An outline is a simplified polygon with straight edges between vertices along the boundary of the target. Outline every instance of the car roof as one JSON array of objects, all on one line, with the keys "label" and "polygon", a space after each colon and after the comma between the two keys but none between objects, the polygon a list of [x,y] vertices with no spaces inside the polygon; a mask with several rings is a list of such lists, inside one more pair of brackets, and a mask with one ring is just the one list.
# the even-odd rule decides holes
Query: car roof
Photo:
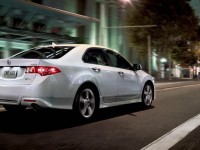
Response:
[{"label": "car roof", "polygon": [[60,47],[64,46],[69,47],[74,47],[80,49],[78,50],[82,50],[94,47],[97,48],[99,48],[111,50],[119,54],[119,52],[117,50],[110,48],[98,45],[90,44],[58,44],[52,43],[52,45],[41,45],[36,48],[49,47],[57,47],[62,46]]},{"label": "car roof", "polygon": [[64,46],[77,47],[89,47],[87,48],[92,47],[96,47],[110,49],[110,48],[105,47],[97,45],[87,44],[54,44],[50,45],[42,45],[38,47],[55,47]]}]

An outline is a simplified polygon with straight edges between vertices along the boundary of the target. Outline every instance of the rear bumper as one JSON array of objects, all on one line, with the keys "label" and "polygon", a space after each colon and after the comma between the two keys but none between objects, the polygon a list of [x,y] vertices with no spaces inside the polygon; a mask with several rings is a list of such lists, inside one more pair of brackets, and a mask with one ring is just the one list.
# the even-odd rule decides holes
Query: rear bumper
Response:
[{"label": "rear bumper", "polygon": [[[41,107],[46,108],[68,109],[72,109],[73,102],[76,90],[74,88],[77,86],[73,85],[73,89],[70,88],[70,86],[67,81],[63,81],[63,78],[60,79],[60,77],[56,78],[55,76],[50,76],[48,77],[41,78],[34,80],[34,82],[30,85],[0,85],[0,104],[5,105],[21,105],[30,107],[33,105],[31,104],[36,104]],[[65,83],[67,84],[63,84],[63,82]]]},{"label": "rear bumper", "polygon": [[74,98],[61,98],[63,99],[55,98],[37,98],[27,97],[23,97],[20,101],[20,105],[24,106],[31,107],[34,105],[36,105],[42,108],[47,108],[64,109],[72,109],[73,99]]}]

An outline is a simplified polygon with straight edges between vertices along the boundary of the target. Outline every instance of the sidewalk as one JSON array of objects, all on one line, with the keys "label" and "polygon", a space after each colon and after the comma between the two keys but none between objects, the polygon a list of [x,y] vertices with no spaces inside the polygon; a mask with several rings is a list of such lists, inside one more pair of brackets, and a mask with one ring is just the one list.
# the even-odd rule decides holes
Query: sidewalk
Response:
[{"label": "sidewalk", "polygon": [[200,81],[200,80],[196,79],[186,78],[172,78],[171,80],[167,79],[159,79],[155,78],[155,82],[157,83],[164,82],[175,82],[188,81]]}]

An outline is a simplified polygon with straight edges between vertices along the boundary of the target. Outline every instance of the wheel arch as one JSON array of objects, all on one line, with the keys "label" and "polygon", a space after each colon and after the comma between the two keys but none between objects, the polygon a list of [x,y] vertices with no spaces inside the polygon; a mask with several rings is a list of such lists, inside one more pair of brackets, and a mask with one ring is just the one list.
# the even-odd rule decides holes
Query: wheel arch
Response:
[{"label": "wheel arch", "polygon": [[153,92],[153,101],[155,98],[155,87],[153,81],[149,80],[147,80],[144,85],[143,87],[143,91],[145,86],[145,85],[149,84],[152,88]]},{"label": "wheel arch", "polygon": [[73,103],[73,107],[74,109],[76,97],[79,91],[84,88],[87,87],[88,87],[92,88],[97,95],[95,95],[97,99],[97,106],[99,109],[100,103],[100,93],[98,88],[95,83],[94,83],[90,81],[85,81],[87,82],[82,83],[79,87],[75,95]]}]

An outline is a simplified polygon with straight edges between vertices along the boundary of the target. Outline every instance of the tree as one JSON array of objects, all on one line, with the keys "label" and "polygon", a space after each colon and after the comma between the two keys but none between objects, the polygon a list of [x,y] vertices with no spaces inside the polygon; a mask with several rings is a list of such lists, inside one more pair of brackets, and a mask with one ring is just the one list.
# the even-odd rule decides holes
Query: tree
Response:
[{"label": "tree", "polygon": [[[130,41],[143,56],[144,58],[147,53],[147,34],[151,35],[152,39],[152,48],[156,50],[157,55],[158,53],[158,61],[160,57],[168,57],[168,60],[171,60],[172,56],[172,51],[180,50],[177,44],[178,41],[183,41],[190,42],[195,40],[198,26],[198,20],[195,16],[193,10],[190,6],[186,0],[144,0],[142,1],[134,1],[132,6],[130,6],[127,22],[130,25],[145,25],[154,24],[158,26],[154,28],[131,28],[129,32],[130,37]],[[157,61],[158,68],[160,68],[158,63]],[[177,59],[174,56],[173,59]]]},{"label": "tree", "polygon": [[172,55],[171,53],[172,59],[176,60],[176,62],[182,66],[192,66],[196,64],[197,64],[198,56],[198,54],[196,50],[195,45],[194,47],[191,43],[184,41],[178,41],[177,43],[178,47],[172,50]]}]

